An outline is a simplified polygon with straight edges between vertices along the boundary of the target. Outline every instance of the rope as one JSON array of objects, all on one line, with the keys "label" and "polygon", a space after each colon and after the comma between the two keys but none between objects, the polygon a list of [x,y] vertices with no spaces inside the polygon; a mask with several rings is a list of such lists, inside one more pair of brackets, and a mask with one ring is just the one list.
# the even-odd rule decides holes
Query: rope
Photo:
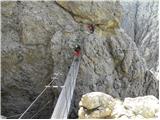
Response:
[{"label": "rope", "polygon": [[12,117],[19,116],[23,113],[21,113],[19,114],[13,115],[5,118],[7,118],[7,119]]},{"label": "rope", "polygon": [[[47,86],[37,97],[30,105],[24,112],[18,119],[21,119],[25,114],[32,106],[39,98],[45,91],[47,88]],[[53,81],[54,79],[48,84],[49,86]]]},{"label": "rope", "polygon": [[52,100],[51,100],[46,103],[48,104],[46,104],[37,112],[29,119],[32,119],[34,117],[46,107]]}]

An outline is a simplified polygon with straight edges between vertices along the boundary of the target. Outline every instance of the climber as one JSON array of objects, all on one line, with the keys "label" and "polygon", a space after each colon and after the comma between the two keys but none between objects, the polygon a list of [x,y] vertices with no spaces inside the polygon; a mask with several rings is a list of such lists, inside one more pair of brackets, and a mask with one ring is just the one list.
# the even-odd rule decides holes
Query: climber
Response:
[{"label": "climber", "polygon": [[95,28],[96,27],[92,24],[88,24],[88,26],[87,26],[91,34],[92,33],[93,33]]},{"label": "climber", "polygon": [[80,45],[77,44],[74,49],[74,56],[76,56],[76,60],[77,62],[80,55],[80,49],[81,51]]}]

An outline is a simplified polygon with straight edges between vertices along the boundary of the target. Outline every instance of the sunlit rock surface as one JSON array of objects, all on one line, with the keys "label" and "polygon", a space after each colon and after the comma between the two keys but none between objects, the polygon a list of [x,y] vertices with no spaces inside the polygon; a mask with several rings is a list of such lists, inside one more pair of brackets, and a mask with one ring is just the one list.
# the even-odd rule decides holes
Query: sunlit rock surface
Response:
[{"label": "sunlit rock surface", "polygon": [[119,2],[117,1],[100,2],[92,1],[88,2],[72,1],[67,2],[63,1],[57,1],[57,4],[64,8],[67,11],[71,14],[76,22],[86,24],[91,24],[95,25],[97,32],[103,32],[104,34],[109,33],[113,33],[115,28],[118,28],[120,24],[122,16],[122,7],[121,7]]},{"label": "sunlit rock surface", "polygon": [[[111,115],[111,113],[115,104],[115,100],[110,96],[106,94],[98,92],[94,92],[94,94],[89,94],[91,93],[83,95],[79,104],[80,109],[79,112],[79,118],[104,118]],[[85,114],[87,113],[90,115]]]},{"label": "sunlit rock surface", "polygon": [[124,16],[122,22],[122,26],[127,34],[129,35],[136,44],[139,50],[141,55],[146,61],[148,69],[152,70],[154,73],[157,72],[158,72],[158,62],[159,55],[157,51],[159,51],[159,47],[158,44],[159,43],[158,36],[159,38],[158,30],[159,32],[158,21],[158,0],[147,0],[145,1],[141,0],[137,0],[135,1],[125,2],[121,2],[122,7],[123,5]]},{"label": "sunlit rock surface", "polygon": [[112,97],[112,96],[99,92],[92,92],[84,95],[83,95],[79,104],[80,109],[79,107],[78,115],[80,119],[97,118],[120,119],[131,119],[158,118],[159,106],[159,102],[157,98],[153,96],[150,95],[141,97],[129,98],[125,98],[124,101],[121,101]]}]

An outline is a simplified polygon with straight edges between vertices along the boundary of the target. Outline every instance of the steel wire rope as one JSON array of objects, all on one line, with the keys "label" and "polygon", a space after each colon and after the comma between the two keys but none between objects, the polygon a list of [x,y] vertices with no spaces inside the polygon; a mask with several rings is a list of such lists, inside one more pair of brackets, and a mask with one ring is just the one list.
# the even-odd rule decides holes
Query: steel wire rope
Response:
[{"label": "steel wire rope", "polygon": [[13,115],[5,118],[7,118],[7,119],[12,117],[19,116],[23,113],[21,113],[19,114]]},{"label": "steel wire rope", "polygon": [[40,110],[37,110],[39,111],[35,113],[30,119],[32,119],[34,117],[46,107],[52,100],[49,100],[46,104],[42,106]]},{"label": "steel wire rope", "polygon": [[[43,90],[36,98],[30,105],[23,113],[18,119],[21,119],[25,114],[32,106],[39,98],[45,91],[47,88],[46,86]],[[47,85],[48,87],[54,80],[54,79]]]}]

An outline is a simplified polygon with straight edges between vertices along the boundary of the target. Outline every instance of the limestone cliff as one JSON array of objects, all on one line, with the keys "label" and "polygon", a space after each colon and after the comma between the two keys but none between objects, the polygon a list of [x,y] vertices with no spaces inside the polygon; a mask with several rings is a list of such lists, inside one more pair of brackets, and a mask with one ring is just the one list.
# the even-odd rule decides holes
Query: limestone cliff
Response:
[{"label": "limestone cliff", "polygon": [[159,51],[158,42],[158,33],[159,29],[158,24],[158,12],[157,14],[158,8],[158,1],[156,0],[147,0],[147,2],[144,2],[140,0],[137,0],[137,2],[121,2],[121,4],[123,7],[124,11],[124,15],[123,19],[122,26],[127,34],[129,35],[136,44],[139,50],[141,55],[146,61],[148,69],[154,71],[152,72],[157,72],[158,70],[158,52],[155,51]]},{"label": "limestone cliff", "polygon": [[[70,118],[77,118],[78,110],[78,104],[82,95],[89,92],[100,91],[121,99],[128,97],[133,97],[147,95],[159,96],[158,90],[159,86],[158,81],[153,73],[157,72],[158,60],[158,28],[157,26],[158,22],[157,18],[158,14],[158,1],[142,2],[133,1],[133,3],[113,0],[115,1],[95,2],[78,2],[74,1],[66,2],[45,1],[37,2],[23,1],[11,2],[3,1],[1,10],[2,20],[2,75],[1,79],[2,89],[2,115],[8,117],[17,114],[21,114],[44,88],[53,78],[56,78],[53,84],[56,85],[63,85],[66,76],[73,58],[73,46],[78,43],[81,44],[82,50],[81,63],[75,90],[75,94],[71,108]],[[39,101],[27,114],[24,118],[31,118],[46,102],[50,101],[49,105],[33,118],[49,118],[51,114],[59,92],[55,89],[49,89]],[[94,25],[95,29],[94,33],[91,34],[87,27],[88,23]],[[146,20],[143,24],[139,21],[143,21]],[[143,12],[141,8],[145,8]],[[146,10],[149,13],[146,15]]]}]

